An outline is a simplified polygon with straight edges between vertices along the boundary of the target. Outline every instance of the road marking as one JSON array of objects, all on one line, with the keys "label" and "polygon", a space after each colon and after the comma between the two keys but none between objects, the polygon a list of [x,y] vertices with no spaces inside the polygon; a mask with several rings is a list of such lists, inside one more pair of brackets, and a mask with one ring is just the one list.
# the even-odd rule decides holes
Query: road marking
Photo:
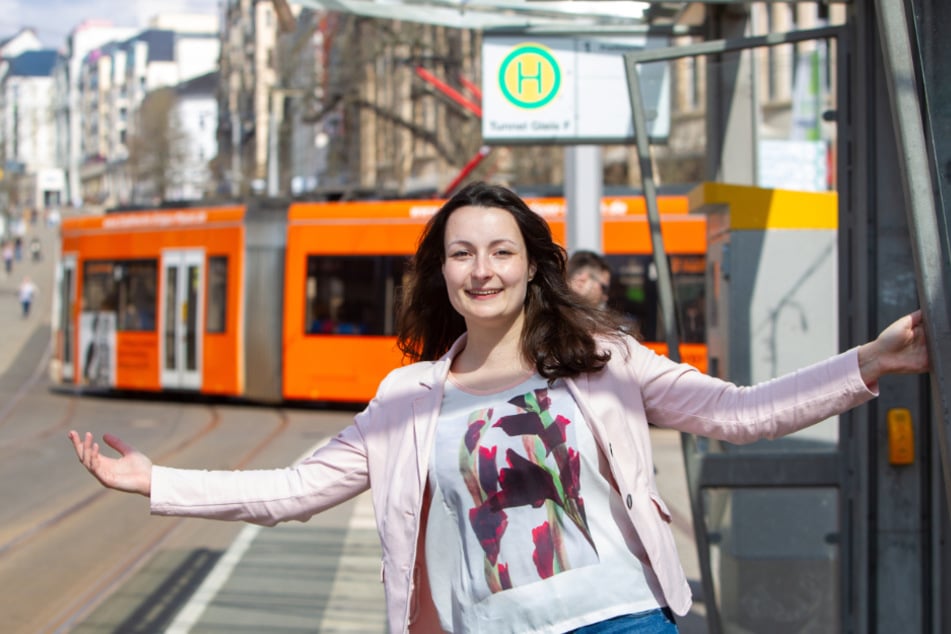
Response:
[{"label": "road marking", "polygon": [[[258,525],[247,525],[241,532],[222,557],[166,630],[165,634],[188,634],[197,623],[208,607],[234,572],[235,567],[239,564],[245,553],[263,527]],[[295,460],[295,464],[309,456],[318,448],[329,441],[328,437],[319,442],[313,447]]]},{"label": "road marking", "polygon": [[169,634],[188,634],[227,581],[262,527],[255,525],[248,525],[241,532],[208,576],[165,631]]}]

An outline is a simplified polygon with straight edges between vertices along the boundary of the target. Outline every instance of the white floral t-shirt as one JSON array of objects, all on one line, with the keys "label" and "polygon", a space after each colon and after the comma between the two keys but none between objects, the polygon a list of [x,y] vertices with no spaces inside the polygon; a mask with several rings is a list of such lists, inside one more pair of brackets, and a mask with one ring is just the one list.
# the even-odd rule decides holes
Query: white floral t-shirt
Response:
[{"label": "white floral t-shirt", "polygon": [[468,391],[448,380],[440,413],[429,473],[433,496],[426,532],[426,557],[433,596],[443,629],[453,632],[520,633],[563,632],[613,617],[660,607],[662,594],[600,452],[579,408],[562,381],[549,388],[545,379],[535,375],[518,385],[489,395]]}]

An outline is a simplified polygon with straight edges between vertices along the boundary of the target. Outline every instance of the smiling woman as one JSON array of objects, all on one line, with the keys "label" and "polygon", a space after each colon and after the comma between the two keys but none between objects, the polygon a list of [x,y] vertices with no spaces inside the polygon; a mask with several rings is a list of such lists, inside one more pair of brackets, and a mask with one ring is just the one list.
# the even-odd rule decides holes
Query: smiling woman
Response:
[{"label": "smiling woman", "polygon": [[677,632],[674,614],[685,615],[691,604],[690,589],[676,553],[667,507],[657,492],[648,424],[738,443],[785,435],[874,398],[880,375],[926,371],[929,363],[920,312],[894,322],[873,341],[796,372],[753,387],[742,388],[656,354],[625,333],[612,312],[587,305],[566,283],[566,252],[554,242],[548,224],[510,189],[478,182],[460,190],[429,220],[407,272],[397,329],[399,348],[414,362],[393,370],[380,384],[376,396],[337,437],[291,468],[255,471],[203,471],[160,467],[113,435],[104,438],[122,457],[104,457],[90,434],[69,433],[79,460],[105,486],[149,496],[153,514],[250,521],[261,524],[307,519],[371,488],[378,532],[383,542],[383,577],[391,632]]},{"label": "smiling woman", "polygon": [[529,261],[526,247],[514,218],[502,208],[464,207],[451,216],[447,226],[445,241],[446,256],[443,272],[452,306],[464,318],[470,338],[478,336],[483,327],[495,331],[501,329],[519,335],[521,328],[527,285],[534,274],[534,266]]}]

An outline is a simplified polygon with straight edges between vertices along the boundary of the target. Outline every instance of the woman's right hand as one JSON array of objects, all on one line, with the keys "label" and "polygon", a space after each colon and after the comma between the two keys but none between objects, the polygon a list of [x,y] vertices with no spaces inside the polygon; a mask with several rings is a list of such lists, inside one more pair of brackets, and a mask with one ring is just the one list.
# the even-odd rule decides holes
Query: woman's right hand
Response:
[{"label": "woman's right hand", "polygon": [[67,434],[72,442],[78,458],[90,473],[104,486],[122,491],[138,493],[147,497],[150,496],[152,463],[149,458],[112,434],[105,434],[103,438],[104,442],[121,454],[119,458],[111,458],[101,454],[99,444],[95,442],[92,434],[87,431],[83,438],[74,429]]}]

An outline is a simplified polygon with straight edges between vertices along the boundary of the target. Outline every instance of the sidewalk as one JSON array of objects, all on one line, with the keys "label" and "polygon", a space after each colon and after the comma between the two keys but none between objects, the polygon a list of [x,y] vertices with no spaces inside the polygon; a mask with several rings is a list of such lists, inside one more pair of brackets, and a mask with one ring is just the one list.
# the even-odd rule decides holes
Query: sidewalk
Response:
[{"label": "sidewalk", "polygon": [[[37,363],[42,361],[44,372],[46,362],[45,355],[49,348],[52,299],[55,292],[55,268],[59,239],[58,227],[45,227],[41,225],[29,229],[24,239],[21,261],[14,261],[11,274],[7,274],[4,269],[0,267],[0,328],[4,333],[3,344],[0,348],[0,377],[8,370],[28,378],[37,369]],[[25,276],[29,276],[38,289],[29,317],[23,319],[17,290]],[[29,252],[29,242],[35,236],[40,239],[42,259],[34,263]]]}]

